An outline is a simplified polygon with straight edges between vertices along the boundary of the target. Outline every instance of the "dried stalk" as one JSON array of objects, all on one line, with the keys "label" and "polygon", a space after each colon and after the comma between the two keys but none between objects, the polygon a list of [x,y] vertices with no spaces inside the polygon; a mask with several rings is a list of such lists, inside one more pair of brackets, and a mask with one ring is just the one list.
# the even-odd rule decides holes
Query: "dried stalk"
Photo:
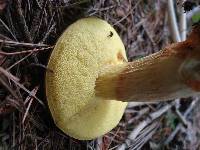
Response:
[{"label": "dried stalk", "polygon": [[134,141],[136,138],[145,127],[150,124],[155,120],[165,113],[173,106],[174,106],[175,102],[170,103],[172,104],[168,104],[164,106],[160,109],[155,112],[151,113],[148,118],[147,118],[143,121],[139,123],[129,135],[123,144],[120,145],[117,150],[122,150],[126,149],[126,148],[131,146],[133,140]]}]

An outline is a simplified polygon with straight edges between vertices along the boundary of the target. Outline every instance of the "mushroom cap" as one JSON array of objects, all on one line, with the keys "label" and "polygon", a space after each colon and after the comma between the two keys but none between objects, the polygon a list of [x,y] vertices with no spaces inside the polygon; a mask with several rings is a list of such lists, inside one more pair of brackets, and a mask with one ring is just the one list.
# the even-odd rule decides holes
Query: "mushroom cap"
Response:
[{"label": "mushroom cap", "polygon": [[86,140],[93,139],[108,132],[116,126],[120,120],[124,112],[127,103],[113,100],[103,100],[95,95],[95,82],[100,71],[105,67],[109,65],[114,65],[122,63],[127,60],[124,46],[120,38],[114,28],[105,21],[97,18],[85,18],[79,20],[68,27],[58,40],[49,60],[48,68],[54,72],[46,71],[46,93],[49,107],[55,123],[63,132],[79,140]]}]

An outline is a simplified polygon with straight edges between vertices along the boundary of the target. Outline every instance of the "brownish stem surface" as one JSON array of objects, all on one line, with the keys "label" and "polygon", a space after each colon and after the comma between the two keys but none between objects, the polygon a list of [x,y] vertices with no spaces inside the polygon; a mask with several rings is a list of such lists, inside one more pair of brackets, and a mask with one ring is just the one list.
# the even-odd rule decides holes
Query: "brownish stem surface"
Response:
[{"label": "brownish stem surface", "polygon": [[116,66],[110,66],[103,69],[96,81],[96,88],[95,86],[96,95],[105,99],[114,99],[122,101],[164,101],[177,98],[186,97],[199,94],[200,88],[200,35],[200,31],[199,27],[195,27],[190,35],[186,41],[170,45],[164,49],[156,53],[141,59],[135,61],[120,65]]}]

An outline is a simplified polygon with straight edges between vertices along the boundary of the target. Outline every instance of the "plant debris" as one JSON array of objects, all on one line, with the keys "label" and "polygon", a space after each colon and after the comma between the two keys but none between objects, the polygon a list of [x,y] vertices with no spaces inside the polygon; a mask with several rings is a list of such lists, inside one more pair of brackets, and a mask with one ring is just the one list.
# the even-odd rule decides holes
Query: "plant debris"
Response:
[{"label": "plant debris", "polygon": [[196,5],[196,3],[194,2],[189,1],[185,1],[183,4],[184,11],[187,12],[192,10]]},{"label": "plant debris", "polygon": [[[55,125],[49,112],[45,96],[44,77],[46,71],[53,71],[46,68],[49,56],[54,46],[56,41],[68,25],[69,25],[79,18],[91,16],[96,16],[104,19],[114,26],[120,35],[126,47],[128,58],[130,61],[153,53],[161,49],[168,44],[172,42],[170,36],[167,17],[166,1],[162,0],[157,1],[135,0],[125,0],[121,1],[111,0],[50,0],[16,0],[10,1],[4,0],[0,2],[0,149],[71,149],[75,150],[88,149],[99,149],[103,150],[110,149],[159,149],[163,148],[168,149],[196,149],[200,148],[199,135],[200,137],[200,117],[198,109],[200,106],[199,98],[188,98],[187,100],[150,104],[135,106],[134,103],[129,103],[122,120],[117,127],[102,137],[91,141],[79,141],[71,138],[58,129]],[[186,10],[192,9],[187,5]]]}]

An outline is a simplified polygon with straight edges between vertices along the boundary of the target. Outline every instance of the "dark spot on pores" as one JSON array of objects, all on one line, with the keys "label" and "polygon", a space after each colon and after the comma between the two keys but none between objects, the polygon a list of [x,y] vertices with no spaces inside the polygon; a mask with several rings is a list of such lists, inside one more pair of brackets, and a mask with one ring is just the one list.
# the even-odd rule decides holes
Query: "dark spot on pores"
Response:
[{"label": "dark spot on pores", "polygon": [[108,36],[108,37],[112,37],[113,36],[113,32],[111,30]]}]

